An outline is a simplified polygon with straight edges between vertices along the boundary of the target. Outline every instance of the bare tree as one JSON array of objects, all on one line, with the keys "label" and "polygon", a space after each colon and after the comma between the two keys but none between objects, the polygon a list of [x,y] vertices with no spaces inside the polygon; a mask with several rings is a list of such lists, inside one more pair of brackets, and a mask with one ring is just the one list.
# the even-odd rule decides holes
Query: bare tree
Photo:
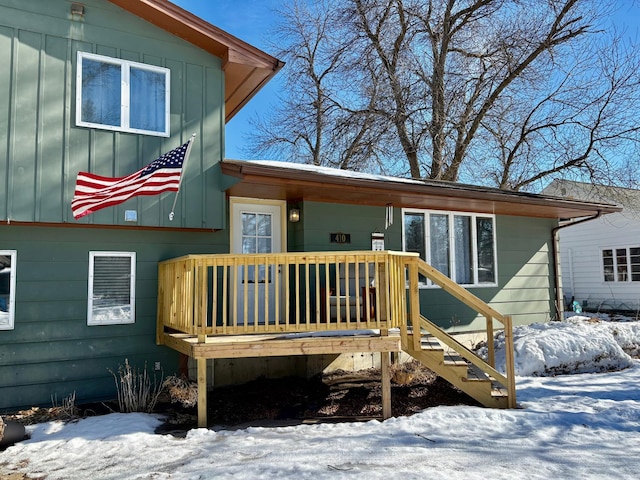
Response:
[{"label": "bare tree", "polygon": [[[295,1],[281,32],[290,46],[283,52],[290,62],[284,109],[266,123],[258,143],[264,146],[304,141],[307,156],[296,150],[293,160],[364,170],[380,164],[387,172],[421,178],[488,184],[511,190],[533,189],[557,176],[572,176],[602,183],[638,180],[632,164],[620,156],[638,143],[640,123],[635,120],[640,100],[638,51],[604,27],[612,8],[597,0],[325,0],[318,9]],[[285,128],[284,135],[274,135],[274,125]],[[399,165],[390,160],[404,159]]]},{"label": "bare tree", "polygon": [[[310,4],[295,0],[289,6],[278,12],[282,22],[277,32],[275,44],[286,45],[277,54],[286,61],[285,90],[272,116],[267,119],[253,119],[256,132],[252,139],[252,152],[259,154],[274,154],[298,162],[344,169],[363,170],[374,168],[384,155],[375,137],[381,133],[372,122],[373,116],[370,112],[377,97],[375,86],[369,87],[359,67],[355,67],[350,43],[344,35],[344,23],[340,19],[341,12],[325,1]],[[353,113],[355,107],[360,113]]]}]

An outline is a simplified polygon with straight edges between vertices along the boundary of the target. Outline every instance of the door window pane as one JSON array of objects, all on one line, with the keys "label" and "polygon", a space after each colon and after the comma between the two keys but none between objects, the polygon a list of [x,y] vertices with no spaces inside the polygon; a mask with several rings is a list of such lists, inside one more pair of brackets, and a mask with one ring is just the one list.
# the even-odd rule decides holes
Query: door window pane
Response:
[{"label": "door window pane", "polygon": [[271,231],[271,214],[257,214],[257,235],[271,237],[272,232]]},{"label": "door window pane", "polygon": [[272,251],[272,239],[270,238],[258,238],[257,241],[258,246],[257,253],[271,253]]},{"label": "door window pane", "polygon": [[[256,236],[256,214],[250,213],[242,213],[242,236]],[[243,251],[243,253],[249,253],[244,251]]]},{"label": "door window pane", "polygon": [[244,237],[242,240],[242,253],[245,254],[250,254],[257,253],[257,249],[256,238],[254,237]]}]

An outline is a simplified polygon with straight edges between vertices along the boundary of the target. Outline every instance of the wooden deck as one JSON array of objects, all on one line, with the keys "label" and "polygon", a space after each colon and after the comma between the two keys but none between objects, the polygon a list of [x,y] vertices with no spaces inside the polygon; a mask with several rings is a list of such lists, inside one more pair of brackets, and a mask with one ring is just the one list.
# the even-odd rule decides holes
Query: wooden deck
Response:
[{"label": "wooden deck", "polygon": [[[511,408],[516,407],[511,319],[501,314],[412,254],[400,252],[305,252],[267,255],[191,255],[161,262],[159,270],[157,341],[196,360],[198,382],[198,425],[206,427],[207,383],[207,359],[237,358],[375,352],[380,354],[382,371],[383,417],[390,417],[391,411],[389,363],[391,352],[405,351],[451,383],[488,407]],[[488,360],[481,359],[422,315],[418,295],[420,274],[487,319]],[[506,376],[495,370],[493,338],[494,321],[504,329],[508,353]]]}]

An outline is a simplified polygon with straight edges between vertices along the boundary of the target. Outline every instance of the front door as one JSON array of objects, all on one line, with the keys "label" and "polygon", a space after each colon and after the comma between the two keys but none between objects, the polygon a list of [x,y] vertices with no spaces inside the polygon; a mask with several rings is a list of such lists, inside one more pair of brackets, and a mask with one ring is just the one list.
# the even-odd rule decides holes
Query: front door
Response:
[{"label": "front door", "polygon": [[[232,253],[252,254],[257,253],[282,253],[283,237],[283,230],[282,219],[285,206],[284,202],[274,201],[257,201],[251,204],[249,199],[232,199],[231,206],[232,237],[231,241]],[[258,323],[263,324],[267,318],[270,323],[276,323],[276,305],[275,276],[280,273],[276,264],[256,267],[240,267],[235,275],[238,289],[238,293],[236,301],[237,309],[237,325],[254,324],[257,318]]]}]

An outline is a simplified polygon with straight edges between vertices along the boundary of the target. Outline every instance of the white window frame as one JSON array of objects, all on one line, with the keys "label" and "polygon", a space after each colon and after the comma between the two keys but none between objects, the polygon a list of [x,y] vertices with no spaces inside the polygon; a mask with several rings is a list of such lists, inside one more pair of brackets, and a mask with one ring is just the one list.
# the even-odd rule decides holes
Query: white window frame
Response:
[{"label": "white window frame", "polygon": [[[76,125],[78,126],[156,136],[169,137],[170,133],[170,69],[147,64],[114,58],[91,53],[78,51],[77,56],[76,89]],[[82,100],[83,90],[82,86],[83,64],[83,59],[88,59],[120,66],[121,70],[121,125],[117,126],[82,121]],[[130,71],[131,67],[163,74],[165,78],[165,131],[144,130],[130,127]]]},{"label": "white window frame", "polygon": [[[87,307],[87,325],[92,326],[102,325],[129,324],[135,323],[135,306],[136,262],[136,252],[92,251],[90,251],[89,256],[88,298]],[[121,306],[129,309],[129,314],[125,316],[116,316],[108,318],[101,318],[94,314],[94,296],[93,296],[95,272],[94,268],[95,264],[95,257],[126,257],[130,258],[129,296],[130,300],[129,304]]]},{"label": "white window frame", "polygon": [[[640,280],[633,280],[633,275],[631,259],[631,249],[640,248],[640,245],[632,245],[628,246],[600,247],[600,255],[601,283],[605,285],[614,283],[619,284],[635,283],[640,282]],[[609,249],[612,253],[613,267],[613,280],[605,280],[605,269],[603,252]],[[626,279],[620,279],[621,273],[618,269],[618,259],[617,250],[621,250],[625,250],[626,260]]]},{"label": "white window frame", "polygon": [[7,314],[7,321],[0,321],[0,330],[14,330],[15,314],[15,301],[16,279],[17,255],[17,250],[0,250],[0,255],[11,257],[11,268],[8,273],[9,277],[9,290],[8,307],[7,312],[2,312]]},{"label": "white window frame", "polygon": [[[498,266],[497,235],[495,215],[491,214],[480,214],[458,211],[448,211],[417,209],[402,209],[402,245],[403,251],[406,251],[405,221],[405,214],[423,214],[425,218],[425,233],[424,231],[426,263],[431,264],[431,254],[430,241],[431,237],[429,216],[432,214],[448,216],[449,226],[449,247],[450,251],[449,266],[450,278],[455,274],[456,270],[455,247],[455,237],[454,218],[457,216],[467,217],[471,219],[471,237],[473,261],[473,283],[458,283],[464,287],[481,288],[489,288],[498,286]],[[487,282],[479,283],[478,278],[478,259],[477,236],[477,218],[491,219],[493,226],[493,246],[494,282]],[[428,280],[420,282],[420,288],[435,288],[438,286]]]}]

